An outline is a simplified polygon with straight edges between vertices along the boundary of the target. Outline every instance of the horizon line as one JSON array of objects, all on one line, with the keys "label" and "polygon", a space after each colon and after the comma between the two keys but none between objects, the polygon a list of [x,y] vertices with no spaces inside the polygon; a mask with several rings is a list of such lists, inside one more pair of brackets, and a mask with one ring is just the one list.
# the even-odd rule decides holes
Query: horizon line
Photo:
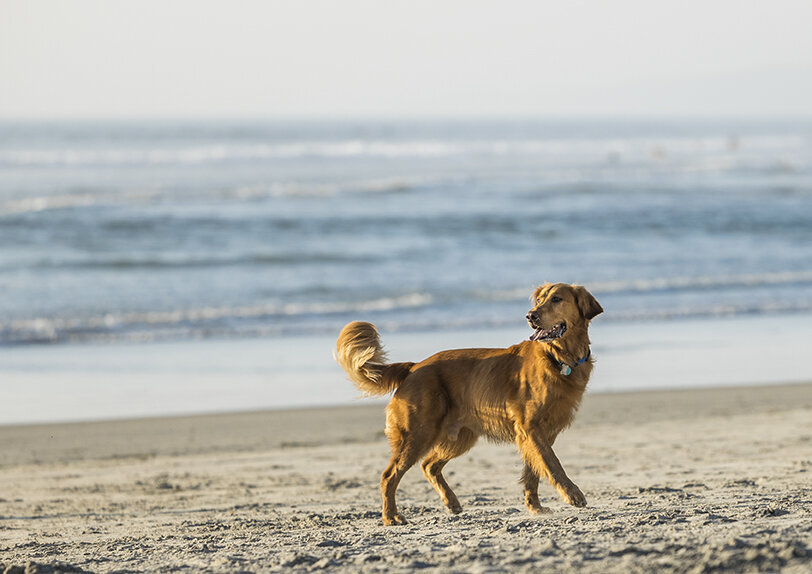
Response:
[{"label": "horizon line", "polygon": [[657,122],[750,122],[754,123],[773,122],[812,122],[812,114],[636,114],[575,113],[569,114],[475,114],[457,115],[453,114],[377,115],[326,114],[322,115],[272,115],[268,114],[238,115],[219,114],[205,115],[160,114],[87,116],[0,116],[0,124],[28,124],[59,123],[63,124],[88,123],[246,123],[252,122],[267,123],[358,123],[366,122],[385,123],[418,122],[423,123],[446,122],[450,123],[463,122],[542,122],[549,123],[590,122],[636,122],[640,123]]}]

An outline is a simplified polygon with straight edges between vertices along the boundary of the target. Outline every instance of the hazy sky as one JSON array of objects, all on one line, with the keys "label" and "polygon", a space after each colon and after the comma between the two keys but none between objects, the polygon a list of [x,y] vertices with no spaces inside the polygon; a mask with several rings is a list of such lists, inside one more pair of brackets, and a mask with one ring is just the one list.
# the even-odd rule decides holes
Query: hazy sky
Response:
[{"label": "hazy sky", "polygon": [[292,117],[541,116],[775,116],[812,115],[812,1],[678,0],[570,1],[318,0],[263,1],[157,0],[0,0],[0,118],[194,117]]}]

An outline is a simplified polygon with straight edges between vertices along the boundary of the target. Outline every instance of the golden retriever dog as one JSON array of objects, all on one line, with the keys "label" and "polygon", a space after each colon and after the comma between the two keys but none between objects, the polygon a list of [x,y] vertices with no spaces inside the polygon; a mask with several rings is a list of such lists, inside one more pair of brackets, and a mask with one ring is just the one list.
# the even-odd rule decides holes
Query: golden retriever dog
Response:
[{"label": "golden retriever dog", "polygon": [[419,363],[405,362],[388,364],[375,327],[367,322],[353,322],[343,328],[337,341],[336,360],[362,392],[378,396],[395,392],[386,410],[386,434],[391,445],[392,457],[382,476],[381,487],[383,501],[382,516],[385,526],[407,523],[396,507],[395,493],[402,476],[422,457],[422,472],[439,494],[445,506],[453,513],[461,512],[462,506],[442,475],[442,469],[450,460],[467,452],[482,434],[493,441],[514,441],[525,463],[522,478],[526,506],[532,514],[550,511],[539,504],[538,489],[539,477],[546,477],[567,503],[579,507],[586,506],[586,500],[580,489],[568,478],[552,447],[559,433],[570,425],[581,400],[593,368],[588,331],[589,321],[604,310],[585,287],[558,283],[541,285],[532,296],[533,305],[526,318],[534,332],[528,340],[505,349],[478,348],[442,351]]}]

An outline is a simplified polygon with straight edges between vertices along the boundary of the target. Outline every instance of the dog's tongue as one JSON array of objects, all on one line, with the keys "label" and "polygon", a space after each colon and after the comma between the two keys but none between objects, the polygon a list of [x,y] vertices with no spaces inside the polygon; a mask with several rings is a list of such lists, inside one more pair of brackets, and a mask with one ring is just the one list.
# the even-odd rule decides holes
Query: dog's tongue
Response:
[{"label": "dog's tongue", "polygon": [[538,328],[529,338],[530,341],[550,341],[562,337],[566,330],[566,323],[559,323],[548,329]]}]

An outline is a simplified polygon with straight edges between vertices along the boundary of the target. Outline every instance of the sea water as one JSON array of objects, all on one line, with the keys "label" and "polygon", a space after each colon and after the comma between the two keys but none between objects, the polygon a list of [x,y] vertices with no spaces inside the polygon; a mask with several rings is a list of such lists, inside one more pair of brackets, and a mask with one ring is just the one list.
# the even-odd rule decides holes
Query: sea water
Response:
[{"label": "sea water", "polygon": [[[255,350],[287,348],[289,340],[332,339],[348,320],[371,320],[385,333],[459,345],[450,333],[523,332],[529,294],[537,283],[562,281],[585,284],[607,310],[598,323],[618,332],[677,332],[690,321],[699,334],[739,319],[755,320],[740,337],[769,347],[776,320],[793,318],[799,334],[811,338],[805,318],[812,317],[812,122],[610,121],[248,122],[0,123],[0,378],[0,403],[12,401],[10,385],[45,376],[37,366],[52,364],[62,355],[80,357],[73,372],[87,371],[100,356],[119,356],[120,370],[109,364],[107,375],[140,372],[125,357],[138,356],[174,372],[161,351],[181,345],[187,371],[194,359],[230,343]],[[260,362],[255,373],[268,388],[279,390],[278,399],[257,403],[255,390],[225,404],[214,382],[210,401],[197,410],[326,402],[332,395],[309,391],[299,397],[282,382],[309,376],[307,355],[283,377],[274,365]],[[157,397],[136,414],[183,410]],[[171,379],[181,394],[195,383],[181,376]],[[59,397],[78,387],[71,382],[45,395]],[[242,376],[236,362],[222,380]],[[798,361],[796,378],[810,376]]]}]

